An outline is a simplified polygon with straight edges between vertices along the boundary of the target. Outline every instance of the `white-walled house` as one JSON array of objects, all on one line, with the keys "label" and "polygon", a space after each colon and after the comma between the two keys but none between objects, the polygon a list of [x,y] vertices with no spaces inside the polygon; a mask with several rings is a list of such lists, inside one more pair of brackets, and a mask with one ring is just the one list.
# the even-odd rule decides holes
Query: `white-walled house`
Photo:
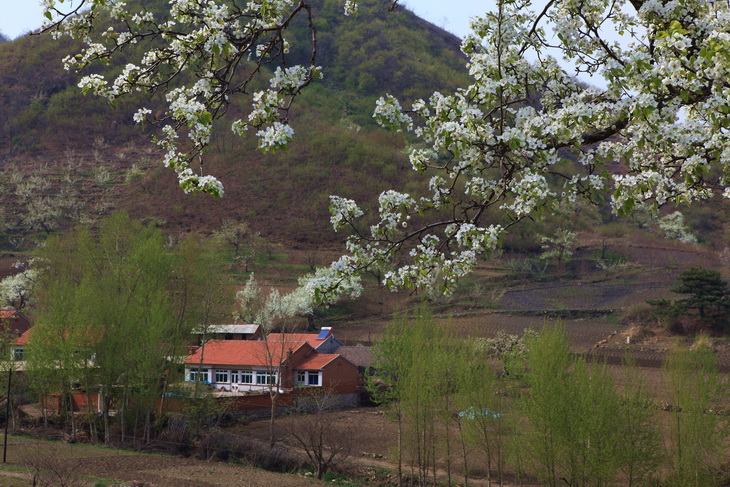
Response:
[{"label": "white-walled house", "polygon": [[296,388],[317,387],[325,387],[338,393],[352,393],[356,391],[358,378],[357,367],[338,354],[321,353],[305,341],[271,341],[211,340],[184,360],[186,381],[200,381],[208,383],[215,389],[221,391],[244,393],[263,392],[270,390],[272,385],[277,386],[281,394]]}]

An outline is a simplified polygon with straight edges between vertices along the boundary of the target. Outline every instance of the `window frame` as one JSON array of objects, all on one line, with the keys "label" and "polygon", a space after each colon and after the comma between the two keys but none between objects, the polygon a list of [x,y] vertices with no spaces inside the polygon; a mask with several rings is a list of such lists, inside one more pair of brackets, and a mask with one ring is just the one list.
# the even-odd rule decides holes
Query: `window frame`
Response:
[{"label": "window frame", "polygon": [[229,383],[230,371],[225,369],[216,369],[214,370],[215,378],[215,382],[218,383]]},{"label": "window frame", "polygon": [[240,384],[254,384],[254,371],[250,370],[241,370],[240,373]]},{"label": "window frame", "polygon": [[[195,367],[197,368],[189,368],[189,380],[195,382],[209,382],[209,369],[202,369]],[[199,377],[202,376],[202,380],[201,377]]]},{"label": "window frame", "polygon": [[305,387],[309,386],[314,387],[318,387],[322,385],[322,380],[321,371],[298,370],[297,375],[296,384]]},{"label": "window frame", "polygon": [[256,376],[255,381],[256,385],[272,385],[276,384],[276,373],[273,373],[265,371],[256,371]]}]

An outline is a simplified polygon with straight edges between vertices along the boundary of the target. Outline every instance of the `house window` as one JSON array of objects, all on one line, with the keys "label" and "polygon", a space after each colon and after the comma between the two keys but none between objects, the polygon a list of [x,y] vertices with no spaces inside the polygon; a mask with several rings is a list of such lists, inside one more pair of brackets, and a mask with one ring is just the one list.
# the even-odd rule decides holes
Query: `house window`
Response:
[{"label": "house window", "polygon": [[191,368],[189,376],[191,381],[195,381],[208,382],[208,369],[203,369]]},{"label": "house window", "polygon": [[321,385],[320,380],[319,371],[297,371],[297,384],[305,386],[317,386]]},{"label": "house window", "polygon": [[24,352],[24,348],[22,347],[18,347],[13,349],[13,360],[17,361],[21,361],[23,360]]},{"label": "house window", "polygon": [[226,383],[228,382],[229,372],[228,370],[216,370],[215,373],[215,381],[218,383]]},{"label": "house window", "polygon": [[237,371],[231,371],[231,383],[234,384],[239,383],[239,372]]},{"label": "house window", "polygon": [[240,383],[247,384],[252,384],[253,382],[253,372],[251,371],[241,371],[241,374]]},{"label": "house window", "polygon": [[274,384],[274,382],[275,376],[271,374],[264,372],[257,372],[256,375],[256,384],[262,385],[263,384]]},{"label": "house window", "polygon": [[233,340],[233,334],[229,333],[226,333],[225,336],[225,340]]}]

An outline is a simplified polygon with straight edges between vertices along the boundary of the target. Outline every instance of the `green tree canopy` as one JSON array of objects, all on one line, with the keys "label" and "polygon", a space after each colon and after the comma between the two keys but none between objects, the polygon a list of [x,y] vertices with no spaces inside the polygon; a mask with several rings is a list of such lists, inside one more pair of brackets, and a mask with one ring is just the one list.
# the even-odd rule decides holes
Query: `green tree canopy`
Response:
[{"label": "green tree canopy", "polygon": [[679,283],[671,288],[671,292],[690,295],[686,298],[675,302],[675,305],[686,311],[695,308],[703,319],[712,316],[716,317],[727,312],[730,302],[730,290],[727,282],[723,280],[719,272],[708,269],[694,267],[681,273],[678,279]]},{"label": "green tree canopy", "polygon": [[[110,409],[115,408],[120,418],[124,418],[129,396],[135,395],[134,403],[143,409],[146,432],[149,428],[150,410],[159,395],[173,361],[185,356],[185,345],[191,330],[203,318],[200,311],[206,308],[205,297],[215,293],[206,289],[221,278],[199,271],[212,264],[200,247],[185,240],[178,251],[170,248],[160,230],[134,221],[125,212],[118,212],[103,221],[97,231],[82,227],[62,236],[51,236],[41,253],[40,260],[43,264],[39,287],[40,315],[29,342],[29,371],[39,392],[66,392],[75,384],[89,394],[98,393],[104,420],[104,440],[110,442]],[[201,282],[197,275],[205,275],[207,282]]]}]

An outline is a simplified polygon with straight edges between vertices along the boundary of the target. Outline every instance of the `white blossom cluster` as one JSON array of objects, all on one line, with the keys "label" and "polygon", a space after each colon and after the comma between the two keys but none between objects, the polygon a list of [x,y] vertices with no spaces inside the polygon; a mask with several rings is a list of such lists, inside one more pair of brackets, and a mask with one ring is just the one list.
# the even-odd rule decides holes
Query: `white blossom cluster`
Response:
[{"label": "white blossom cluster", "polygon": [[[356,230],[347,247],[356,263],[356,268],[386,267],[385,284],[395,287],[447,286],[474,266],[475,257],[495,248],[506,228],[498,223],[480,224],[486,208],[497,207],[508,214],[512,223],[561,202],[610,191],[615,212],[626,213],[639,206],[689,202],[719,194],[730,197],[730,76],[730,8],[726,2],[644,0],[638,12],[628,0],[557,0],[539,18],[526,1],[502,0],[494,11],[472,21],[473,33],[463,41],[462,50],[469,56],[472,84],[452,94],[435,93],[427,100],[416,100],[408,111],[390,94],[377,101],[374,116],[379,123],[396,131],[411,131],[421,142],[407,151],[413,170],[431,175],[427,186],[432,197],[395,205],[386,195],[401,195],[397,190],[381,194],[378,223],[370,225],[370,236],[361,232],[351,218],[336,221],[339,230],[344,220]],[[574,81],[544,49],[555,42],[579,72],[602,74],[607,81],[607,89],[588,88]],[[409,248],[410,260],[394,268],[389,259],[391,252]],[[620,44],[602,36],[604,31],[617,31],[631,40]],[[605,164],[618,160],[627,168],[610,175]],[[449,220],[435,214],[448,207],[454,216]],[[525,52],[532,51],[537,62],[526,62]]]},{"label": "white blossom cluster", "polygon": [[337,196],[330,196],[330,211],[332,216],[330,220],[335,231],[339,230],[349,223],[363,215],[362,211],[353,200],[344,198]]},{"label": "white blossom cluster", "polygon": [[354,0],[345,0],[344,12],[346,16],[349,16],[356,15],[358,11],[358,2]]},{"label": "white blossom cluster", "polygon": [[303,66],[298,65],[283,69],[278,66],[270,82],[272,87],[277,90],[289,92],[295,92],[303,87],[311,77],[321,78],[321,69],[317,68],[306,68]]},{"label": "white blossom cluster", "polygon": [[0,280],[0,307],[6,308],[11,307],[21,309],[30,304],[35,286],[40,278],[41,272],[36,264],[38,264],[37,260],[31,259],[26,265],[16,261],[13,267],[21,270],[15,274],[10,275]]},{"label": "white blossom cluster", "polygon": [[[61,0],[44,0],[45,29],[57,37],[65,35],[81,40],[86,45],[78,54],[63,59],[65,69],[81,69],[95,62],[113,58],[134,45],[152,39],[161,40],[140,53],[138,61],[127,64],[119,74],[110,78],[94,73],[82,77],[78,85],[83,91],[107,98],[112,103],[129,92],[165,90],[167,109],[162,115],[153,117],[150,108],[140,108],[133,116],[134,122],[160,124],[163,128],[155,140],[166,152],[163,163],[177,172],[181,187],[187,192],[200,191],[217,196],[223,196],[223,186],[215,177],[194,172],[193,165],[213,138],[213,122],[224,115],[231,95],[246,93],[247,86],[262,65],[270,62],[289,50],[289,43],[280,34],[294,15],[311,13],[308,3],[291,0],[250,0],[239,5],[223,0],[169,0],[169,11],[160,17],[140,6],[135,10],[118,0],[89,0],[77,8]],[[258,92],[252,97],[253,107],[246,124],[240,119],[231,122],[231,131],[242,136],[253,126],[261,150],[270,151],[284,147],[293,138],[293,130],[286,122],[286,112],[293,98],[314,79],[321,77],[321,69],[315,66],[292,66],[276,69],[270,81],[271,88]],[[94,36],[95,19],[104,14],[117,21],[99,36]],[[241,82],[234,71],[252,61],[257,68]],[[185,72],[192,72],[191,85],[173,82]]]},{"label": "white blossom cluster", "polygon": [[397,99],[391,95],[387,95],[378,99],[376,103],[376,108],[373,116],[381,125],[385,125],[391,127],[395,130],[399,131],[412,128],[412,120],[408,115],[404,114],[401,106]]},{"label": "white blossom cluster", "polygon": [[686,225],[684,216],[679,210],[661,217],[657,221],[657,223],[661,232],[666,238],[679,240],[684,243],[697,243],[697,239]]},{"label": "white blossom cluster", "polygon": [[[347,225],[354,231],[347,244],[348,255],[331,266],[328,275],[313,279],[312,294],[321,297],[365,268],[381,268],[386,284],[398,287],[448,286],[475,266],[477,257],[493,249],[508,226],[554,205],[611,191],[613,210],[621,215],[637,207],[689,202],[718,195],[730,198],[730,4],[725,1],[691,0],[558,0],[536,9],[531,0],[497,0],[494,10],[472,20],[472,33],[462,41],[462,50],[469,59],[470,84],[452,93],[437,93],[406,108],[389,93],[377,101],[373,117],[380,125],[409,134],[411,167],[425,176],[425,196],[417,198],[394,189],[381,193],[375,222],[360,223],[367,216],[354,201],[332,197],[331,223],[341,232]],[[278,0],[250,0],[233,9],[225,0],[170,0],[170,14],[162,20],[144,10],[133,12],[116,0],[89,0],[96,15],[104,10],[120,22],[97,38],[92,38],[92,16],[83,12],[56,23],[60,0],[43,0],[51,28],[57,34],[69,34],[85,42],[86,49],[64,61],[71,68],[116,55],[120,50],[155,34],[165,44],[147,50],[138,62],[130,62],[114,80],[91,73],[80,80],[81,89],[113,100],[131,91],[159,89],[169,71],[193,71],[194,84],[169,90],[167,114],[158,121],[146,107],[134,114],[135,122],[164,122],[158,142],[166,152],[164,163],[177,171],[183,189],[223,194],[220,182],[194,173],[190,164],[211,139],[213,120],[222,115],[229,96],[246,92],[246,84],[231,86],[229,69],[246,60],[257,66],[290,49],[283,37],[283,26],[292,15],[309,12],[308,1]],[[283,116],[295,95],[321,73],[317,67],[276,68],[268,88],[253,93],[251,112],[231,124],[233,132],[242,136],[255,128],[261,150],[276,150],[288,144],[294,134]],[[583,86],[552,57],[555,47],[576,72],[602,75],[607,87],[600,89]],[[345,15],[355,15],[358,1],[344,1]],[[391,257],[395,251],[409,254],[407,260],[395,266]],[[507,214],[504,221],[486,221],[498,209]],[[615,32],[625,37],[623,43],[607,38],[604,32]],[[609,174],[608,163],[621,163],[622,169]]]},{"label": "white blossom cluster", "polygon": [[251,323],[270,325],[276,319],[313,315],[316,309],[334,304],[343,295],[348,295],[353,298],[359,297],[362,291],[362,286],[359,279],[350,272],[343,273],[340,278],[333,268],[317,268],[314,273],[308,274],[299,278],[297,287],[289,293],[282,295],[277,289],[271,289],[265,298],[252,273],[246,285],[236,295],[236,300],[239,309],[236,317]]}]

